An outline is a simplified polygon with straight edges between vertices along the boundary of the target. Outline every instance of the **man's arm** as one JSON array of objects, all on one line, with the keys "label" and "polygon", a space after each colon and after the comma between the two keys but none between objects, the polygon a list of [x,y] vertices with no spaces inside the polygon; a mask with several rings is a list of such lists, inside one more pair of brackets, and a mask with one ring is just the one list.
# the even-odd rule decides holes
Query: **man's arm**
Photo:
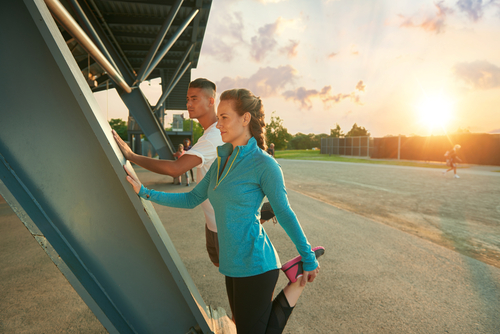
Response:
[{"label": "man's arm", "polygon": [[185,154],[180,158],[176,160],[163,160],[155,159],[136,154],[132,151],[128,145],[121,139],[117,133],[113,129],[113,136],[124,156],[128,160],[146,169],[156,173],[177,177],[202,163],[202,159],[198,156]]}]

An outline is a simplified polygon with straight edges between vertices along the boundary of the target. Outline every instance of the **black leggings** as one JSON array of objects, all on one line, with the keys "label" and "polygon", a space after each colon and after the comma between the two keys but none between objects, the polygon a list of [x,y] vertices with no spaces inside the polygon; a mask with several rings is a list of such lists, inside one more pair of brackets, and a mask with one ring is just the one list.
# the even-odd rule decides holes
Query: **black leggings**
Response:
[{"label": "black leggings", "polygon": [[279,274],[279,270],[277,269],[258,275],[249,277],[235,278],[226,276],[226,288],[232,313],[237,329],[237,334],[243,334],[247,333],[256,334],[278,334],[282,332],[291,313],[294,308],[289,306],[283,291],[272,302],[272,298]]}]

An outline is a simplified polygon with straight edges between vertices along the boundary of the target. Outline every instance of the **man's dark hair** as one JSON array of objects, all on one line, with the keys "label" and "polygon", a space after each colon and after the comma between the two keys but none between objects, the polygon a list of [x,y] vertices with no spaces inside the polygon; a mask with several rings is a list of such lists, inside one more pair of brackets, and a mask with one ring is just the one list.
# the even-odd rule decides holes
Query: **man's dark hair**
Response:
[{"label": "man's dark hair", "polygon": [[216,90],[216,86],[214,83],[207,79],[203,78],[198,78],[190,82],[189,87],[190,88],[198,88],[205,89],[206,91],[212,93],[208,95],[213,95],[214,98],[215,96]]}]

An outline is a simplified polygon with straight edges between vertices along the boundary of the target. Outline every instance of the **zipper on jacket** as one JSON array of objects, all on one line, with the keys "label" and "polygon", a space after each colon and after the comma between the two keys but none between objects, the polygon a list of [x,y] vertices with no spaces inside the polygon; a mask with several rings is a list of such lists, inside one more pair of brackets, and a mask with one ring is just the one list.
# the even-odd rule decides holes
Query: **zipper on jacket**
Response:
[{"label": "zipper on jacket", "polygon": [[[233,164],[236,159],[240,149],[239,150],[239,147],[237,148],[237,152],[226,173],[219,181],[219,177],[220,173],[221,159],[219,155],[217,158],[218,164],[217,175],[216,186],[215,184],[214,191],[222,181],[228,174]],[[217,150],[218,152],[218,147]]]}]

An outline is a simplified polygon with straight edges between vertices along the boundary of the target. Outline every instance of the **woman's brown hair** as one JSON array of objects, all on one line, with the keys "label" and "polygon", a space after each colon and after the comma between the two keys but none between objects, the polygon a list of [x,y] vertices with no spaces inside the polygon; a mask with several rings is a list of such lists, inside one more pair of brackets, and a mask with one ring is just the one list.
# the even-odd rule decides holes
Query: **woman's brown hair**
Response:
[{"label": "woman's brown hair", "polygon": [[251,116],[251,120],[249,126],[252,135],[256,140],[259,147],[264,150],[266,149],[265,138],[265,117],[263,105],[260,97],[255,96],[252,92],[246,89],[231,89],[223,92],[220,97],[220,101],[229,100],[234,100],[233,109],[242,117],[247,111]]}]

